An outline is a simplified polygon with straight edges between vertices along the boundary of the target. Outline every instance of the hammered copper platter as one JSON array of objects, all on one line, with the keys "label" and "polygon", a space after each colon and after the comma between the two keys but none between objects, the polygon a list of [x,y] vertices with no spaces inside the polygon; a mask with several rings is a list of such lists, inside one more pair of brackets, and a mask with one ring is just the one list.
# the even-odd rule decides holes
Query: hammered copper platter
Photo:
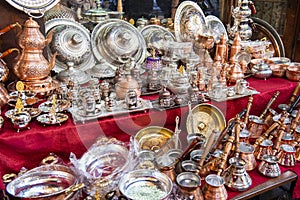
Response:
[{"label": "hammered copper platter", "polygon": [[[217,138],[226,125],[226,121],[224,116],[222,112],[215,106],[207,103],[203,103],[196,106],[192,109],[192,115],[193,123],[191,123],[191,118],[189,117],[187,118],[186,125],[187,130],[188,134],[192,134],[194,129],[194,133],[199,133],[203,134],[206,138],[209,138],[209,136],[212,132],[214,130],[217,132],[216,137]],[[191,124],[193,124],[193,130]]]},{"label": "hammered copper platter", "polygon": [[204,34],[207,28],[207,24],[204,13],[197,3],[190,1],[183,1],[178,7],[175,14],[174,25],[175,37],[177,41],[182,42],[188,42],[193,41],[196,39],[199,34],[202,35]]}]

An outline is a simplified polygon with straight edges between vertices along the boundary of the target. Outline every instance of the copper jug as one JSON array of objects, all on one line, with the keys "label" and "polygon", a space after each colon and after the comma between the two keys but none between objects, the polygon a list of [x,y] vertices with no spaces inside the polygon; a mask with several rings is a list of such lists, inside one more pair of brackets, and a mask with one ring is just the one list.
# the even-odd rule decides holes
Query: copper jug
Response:
[{"label": "copper jug", "polygon": [[236,83],[237,80],[245,78],[244,77],[244,75],[242,69],[240,65],[235,58],[232,58],[231,61],[232,64],[229,65],[228,73],[227,75],[227,79],[229,83]]},{"label": "copper jug", "polygon": [[225,183],[224,179],[222,177],[215,174],[209,174],[205,179],[206,182],[202,190],[204,198],[204,199],[217,200],[226,200],[228,196],[227,190],[226,189],[224,185]]},{"label": "copper jug", "polygon": [[246,171],[250,171],[256,168],[257,163],[254,155],[254,147],[250,144],[242,142],[240,142],[240,158],[241,158],[246,161],[245,167]]},{"label": "copper jug", "polygon": [[54,55],[49,63],[43,55],[43,48],[48,45],[52,38],[52,34],[49,34],[47,38],[45,39],[44,35],[40,32],[38,23],[31,18],[30,18],[25,22],[23,30],[19,37],[18,42],[19,46],[23,49],[21,54],[17,62],[13,67],[13,71],[18,78],[24,81],[29,81],[40,80],[46,78],[50,73],[54,65],[55,61],[56,53]]},{"label": "copper jug", "polygon": [[177,197],[180,199],[199,200],[204,200],[202,192],[200,188],[201,183],[201,179],[197,174],[190,172],[183,172],[179,174],[178,173],[176,180],[178,187]]}]

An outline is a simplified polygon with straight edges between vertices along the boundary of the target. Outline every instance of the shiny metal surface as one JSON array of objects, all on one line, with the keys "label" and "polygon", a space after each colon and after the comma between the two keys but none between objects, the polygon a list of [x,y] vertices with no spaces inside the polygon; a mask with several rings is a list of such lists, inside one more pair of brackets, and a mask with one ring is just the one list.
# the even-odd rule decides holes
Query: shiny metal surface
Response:
[{"label": "shiny metal surface", "polygon": [[203,194],[205,199],[220,200],[226,200],[228,196],[227,190],[226,189],[224,185],[225,183],[224,178],[215,174],[211,174],[207,176],[206,175],[205,182],[206,182],[203,188]]},{"label": "shiny metal surface", "polygon": [[45,11],[49,10],[50,9],[56,5],[60,0],[37,0],[39,1],[33,0],[6,0],[9,4],[18,9],[25,12],[26,13],[31,16],[36,17],[38,18],[43,16]]},{"label": "shiny metal surface", "polygon": [[[41,110],[37,108],[22,108],[21,111],[24,111],[29,113],[31,117],[32,118],[37,117],[41,112]],[[15,114],[16,112],[17,114],[17,109],[11,109],[5,112],[5,117],[10,118],[12,118]]]},{"label": "shiny metal surface", "polygon": [[178,7],[175,14],[174,23],[174,28],[176,40],[180,42],[194,41],[199,34],[202,35],[206,32],[207,28],[207,24],[205,16],[202,10],[198,5],[197,3],[190,1],[183,1]]},{"label": "shiny metal surface", "polygon": [[171,192],[173,187],[173,183],[168,176],[158,171],[154,170],[136,170],[128,173],[122,177],[119,183],[119,188],[120,192],[128,198],[133,199],[148,199],[157,200],[166,199]]},{"label": "shiny metal surface", "polygon": [[[207,138],[209,138],[209,136],[214,130],[218,132],[216,133],[221,133],[221,131],[225,128],[226,124],[226,121],[224,116],[222,112],[215,106],[210,104],[204,103],[203,103],[196,106],[192,109],[193,118],[194,122],[194,127],[195,133],[201,133]],[[188,134],[192,133],[190,124],[190,118],[187,118],[186,125]],[[217,137],[220,135],[218,134],[215,136]]]},{"label": "shiny metal surface", "polygon": [[147,48],[148,46],[149,48],[149,44],[151,44],[164,41],[175,41],[175,36],[167,29],[159,25],[145,25],[140,31],[142,35],[145,40]]},{"label": "shiny metal surface", "polygon": [[29,113],[24,111],[22,112],[18,112],[14,114],[11,118],[12,123],[14,124],[14,128],[18,130],[17,131],[27,128],[29,125],[30,120],[31,122],[31,117]]},{"label": "shiny metal surface", "polygon": [[38,167],[26,172],[22,175],[13,180],[7,185],[6,189],[8,193],[14,197],[22,199],[33,199],[37,200],[46,199],[52,200],[57,199],[67,199],[66,191],[68,190],[77,183],[77,179],[75,174],[68,166],[61,165],[55,164],[57,165],[46,165]]},{"label": "shiny metal surface", "polygon": [[[143,150],[148,150],[157,151],[161,149],[161,147],[163,147],[174,134],[174,132],[166,128],[157,126],[148,126],[138,131],[134,138],[135,141],[138,146],[137,147],[138,149]],[[174,147],[175,143],[172,143],[173,145],[170,145]]]},{"label": "shiny metal surface", "polygon": [[45,22],[45,29],[47,36],[53,31],[53,39],[49,44],[47,48],[48,55],[51,57],[57,51],[57,56],[53,70],[56,72],[59,72],[63,70],[68,68],[67,62],[73,62],[75,68],[84,71],[93,67],[95,63],[91,48],[91,39],[89,30],[79,23],[73,20],[67,19],[53,19]]},{"label": "shiny metal surface", "polygon": [[217,17],[213,15],[209,15],[205,17],[207,25],[208,30],[213,37],[214,39],[214,41],[218,43],[220,40],[220,38],[223,34],[225,37],[227,41],[228,39],[228,37],[226,29],[224,25],[221,20]]},{"label": "shiny metal surface", "polygon": [[37,117],[37,121],[41,123],[42,124],[47,125],[51,125],[60,124],[66,121],[67,119],[68,121],[68,115],[61,113],[45,113],[47,114],[43,114]]},{"label": "shiny metal surface", "polygon": [[123,20],[117,19],[108,19],[101,23],[97,24],[92,33],[91,38],[92,50],[97,60],[100,61],[103,57],[115,70],[118,65],[124,64],[123,57],[129,57],[134,58],[135,62],[139,64],[143,63],[146,56],[146,44],[144,39],[139,30],[129,23]]},{"label": "shiny metal surface", "polygon": [[262,162],[259,164],[258,169],[259,172],[268,177],[278,177],[281,173],[280,166],[279,168],[278,161],[279,161],[277,157],[274,155],[264,155],[262,159]]}]

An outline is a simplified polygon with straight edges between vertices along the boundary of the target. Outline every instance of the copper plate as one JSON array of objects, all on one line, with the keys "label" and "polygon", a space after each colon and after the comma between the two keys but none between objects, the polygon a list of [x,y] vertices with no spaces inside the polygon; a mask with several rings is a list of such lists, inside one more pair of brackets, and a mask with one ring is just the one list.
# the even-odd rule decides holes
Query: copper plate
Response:
[{"label": "copper plate", "polygon": [[148,126],[150,127],[146,127],[137,132],[137,133],[134,138],[139,150],[149,150],[156,151],[163,147],[174,134],[174,132],[166,128],[157,126]]},{"label": "copper plate", "polygon": [[[222,112],[215,106],[211,105],[211,104],[204,103],[196,106],[192,109],[192,113],[193,123],[195,133],[199,133],[203,134],[206,138],[209,138],[209,135],[213,132],[211,131],[216,130],[219,134],[224,129],[226,125],[226,121],[224,116]],[[191,134],[192,132],[190,117],[188,117],[186,123],[187,130],[188,134]],[[220,135],[217,133],[216,138]]]},{"label": "copper plate", "polygon": [[189,42],[194,41],[199,34],[202,35],[206,32],[207,26],[205,16],[202,10],[198,5],[197,3],[190,1],[183,1],[178,7],[175,14],[174,24],[175,36],[178,42]]}]

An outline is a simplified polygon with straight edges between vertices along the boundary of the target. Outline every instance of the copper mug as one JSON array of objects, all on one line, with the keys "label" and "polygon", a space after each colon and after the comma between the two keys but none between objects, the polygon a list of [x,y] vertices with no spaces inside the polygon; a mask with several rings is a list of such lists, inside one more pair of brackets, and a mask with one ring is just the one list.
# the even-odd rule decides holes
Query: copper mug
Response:
[{"label": "copper mug", "polygon": [[266,139],[262,141],[259,146],[257,150],[255,150],[254,155],[255,156],[257,160],[262,160],[263,156],[266,155],[271,155],[273,153],[272,150],[273,142],[271,140],[267,139]]},{"label": "copper mug", "polygon": [[197,174],[190,172],[183,172],[177,175],[176,182],[178,186],[177,197],[179,199],[199,200],[203,200],[204,198],[202,192],[200,188],[201,183],[201,179]]},{"label": "copper mug", "polygon": [[286,144],[284,144],[280,146],[280,150],[277,156],[279,160],[279,164],[285,166],[289,167],[291,166],[295,166],[296,162],[295,155],[296,151],[294,147],[290,145]]},{"label": "copper mug", "polygon": [[167,175],[172,181],[173,183],[176,179],[176,170],[175,172],[176,162],[177,164],[176,160],[169,158],[165,155],[158,157],[155,159],[155,163],[159,171]]},{"label": "copper mug", "polygon": [[274,155],[264,155],[261,162],[258,167],[258,171],[262,174],[268,177],[278,177],[281,173],[280,166],[279,168],[278,161],[279,161],[278,158]]},{"label": "copper mug", "polygon": [[181,162],[182,171],[185,172],[199,173],[199,169],[197,165],[194,161],[190,160],[185,160]]},{"label": "copper mug", "polygon": [[246,171],[250,171],[256,168],[257,165],[256,160],[254,154],[254,147],[248,143],[242,142],[240,144],[240,158],[241,158],[246,161],[245,167]]},{"label": "copper mug", "polygon": [[227,190],[226,189],[224,185],[225,183],[224,179],[220,176],[215,174],[211,174],[207,176],[206,175],[205,182],[206,182],[202,190],[204,198],[204,199],[217,200],[226,200],[228,196]]},{"label": "copper mug", "polygon": [[266,131],[267,127],[267,126],[263,120],[256,116],[252,115],[250,115],[249,118],[248,129],[250,133],[251,133],[250,138],[257,138],[261,136],[264,131]]}]

